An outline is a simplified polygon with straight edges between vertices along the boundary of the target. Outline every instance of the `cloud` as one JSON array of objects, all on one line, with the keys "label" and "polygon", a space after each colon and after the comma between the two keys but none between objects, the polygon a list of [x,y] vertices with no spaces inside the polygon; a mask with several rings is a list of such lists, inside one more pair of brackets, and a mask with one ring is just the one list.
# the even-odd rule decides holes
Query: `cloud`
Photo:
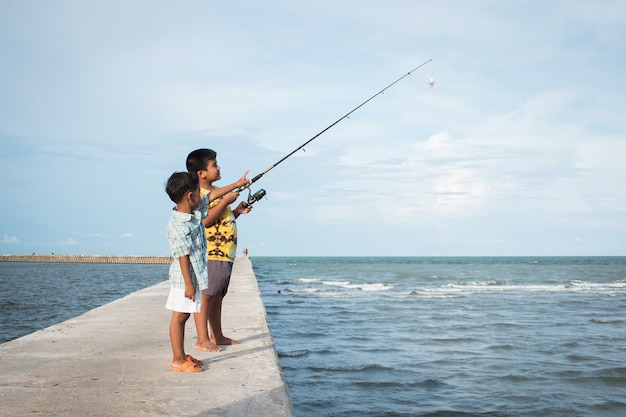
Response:
[{"label": "cloud", "polygon": [[17,237],[13,236],[9,236],[6,234],[4,234],[3,237],[2,243],[10,244],[14,244],[19,243],[19,239]]},{"label": "cloud", "polygon": [[60,240],[52,242],[43,242],[39,245],[44,246],[76,246],[79,242],[76,240],[70,237],[65,240]]},{"label": "cloud", "polygon": [[132,233],[125,233],[121,235],[120,238],[125,239],[129,238],[133,238],[136,236]]}]

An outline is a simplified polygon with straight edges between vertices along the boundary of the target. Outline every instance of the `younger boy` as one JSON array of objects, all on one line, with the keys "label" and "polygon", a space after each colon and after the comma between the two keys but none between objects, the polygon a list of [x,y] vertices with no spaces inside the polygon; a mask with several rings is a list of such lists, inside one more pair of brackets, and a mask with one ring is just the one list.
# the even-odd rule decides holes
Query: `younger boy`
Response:
[{"label": "younger boy", "polygon": [[[198,179],[195,175],[185,172],[174,172],[167,181],[166,191],[171,200],[176,203],[167,226],[166,233],[174,260],[169,269],[170,291],[165,307],[173,311],[169,329],[173,355],[171,370],[186,372],[200,372],[204,370],[202,362],[185,353],[184,346],[184,336],[185,324],[191,313],[201,312],[201,290],[208,288],[207,259],[207,249],[202,220],[208,215],[209,194],[201,198]],[[237,182],[217,191],[213,197],[218,198],[228,193],[237,198],[238,193],[229,193],[234,189],[249,184],[246,174]]]},{"label": "younger boy", "polygon": [[[193,315],[198,336],[195,348],[204,351],[220,351],[219,345],[230,345],[240,343],[223,335],[221,323],[223,299],[227,292],[230,281],[233,263],[236,255],[237,233],[235,219],[241,214],[249,213],[252,207],[241,202],[233,212],[229,205],[236,200],[227,195],[221,199],[217,198],[211,202],[209,216],[204,220],[208,250],[208,265],[209,279],[208,288],[202,291],[202,303],[201,312]],[[221,179],[220,169],[217,163],[216,152],[209,149],[197,149],[188,155],[186,163],[187,171],[198,176],[202,195],[209,194],[213,195],[223,189],[215,187],[213,183]]]}]

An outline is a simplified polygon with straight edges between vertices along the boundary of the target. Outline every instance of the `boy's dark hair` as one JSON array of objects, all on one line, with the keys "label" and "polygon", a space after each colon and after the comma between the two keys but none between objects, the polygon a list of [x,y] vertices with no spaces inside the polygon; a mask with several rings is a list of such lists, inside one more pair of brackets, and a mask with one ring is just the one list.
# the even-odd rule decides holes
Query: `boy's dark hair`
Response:
[{"label": "boy's dark hair", "polygon": [[217,156],[216,152],[210,149],[203,148],[192,151],[187,157],[186,161],[186,165],[187,171],[195,175],[201,170],[206,170],[209,160],[215,160]]},{"label": "boy's dark hair", "polygon": [[166,186],[166,191],[171,200],[175,203],[182,201],[186,194],[195,190],[199,187],[199,181],[197,175],[193,175],[188,172],[174,172],[167,181]]}]

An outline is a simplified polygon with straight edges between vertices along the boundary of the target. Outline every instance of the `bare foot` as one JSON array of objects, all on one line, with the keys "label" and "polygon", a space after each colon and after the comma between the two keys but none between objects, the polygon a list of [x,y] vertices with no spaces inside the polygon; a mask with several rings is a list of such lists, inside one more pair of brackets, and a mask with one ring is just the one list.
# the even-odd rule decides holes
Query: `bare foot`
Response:
[{"label": "bare foot", "polygon": [[201,343],[195,343],[194,348],[201,351],[212,352],[218,352],[222,350],[220,347],[213,343],[209,342],[205,342]]},{"label": "bare foot", "polygon": [[236,340],[228,338],[229,337],[222,336],[221,338],[213,339],[210,341],[216,345],[236,345],[240,343]]}]

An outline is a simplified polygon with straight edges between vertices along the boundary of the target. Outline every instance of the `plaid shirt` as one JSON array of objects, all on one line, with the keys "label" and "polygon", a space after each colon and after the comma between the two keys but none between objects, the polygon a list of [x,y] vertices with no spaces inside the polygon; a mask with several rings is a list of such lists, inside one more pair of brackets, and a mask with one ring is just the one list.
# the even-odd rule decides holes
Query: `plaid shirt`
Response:
[{"label": "plaid shirt", "polygon": [[192,214],[182,213],[173,209],[167,226],[166,233],[174,260],[171,265],[169,271],[169,279],[172,287],[179,288],[185,288],[185,283],[178,258],[189,255],[191,270],[191,277],[196,290],[206,289],[208,285],[207,256],[207,249],[204,226],[202,221],[208,214],[208,195],[202,198],[199,206]]}]

